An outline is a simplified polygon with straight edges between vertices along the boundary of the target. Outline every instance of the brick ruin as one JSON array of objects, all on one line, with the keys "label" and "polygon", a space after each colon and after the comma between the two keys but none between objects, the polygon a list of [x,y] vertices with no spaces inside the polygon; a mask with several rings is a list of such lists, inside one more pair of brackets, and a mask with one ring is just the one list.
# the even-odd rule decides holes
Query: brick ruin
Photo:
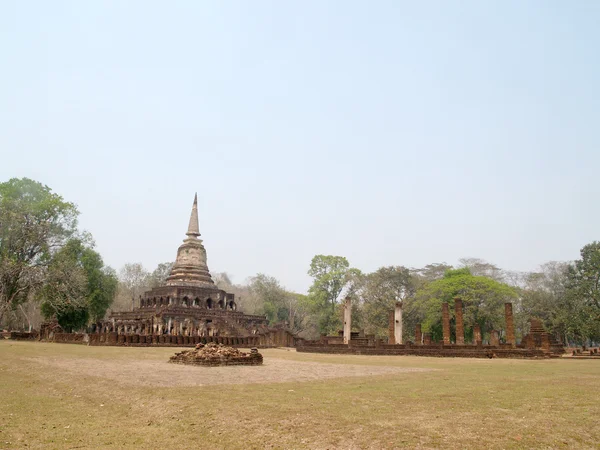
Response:
[{"label": "brick ruin", "polygon": [[164,286],[152,289],[139,298],[139,305],[126,312],[112,312],[108,319],[92,326],[92,333],[82,335],[62,333],[57,330],[42,330],[42,338],[56,342],[79,342],[91,345],[130,345],[189,346],[212,343],[239,346],[295,346],[297,339],[285,326],[269,327],[266,316],[244,314],[238,310],[234,295],[218,288],[213,281],[207,265],[207,253],[200,237],[197,204],[197,196],[195,196],[185,240],[178,250],[176,260]]},{"label": "brick ruin", "polygon": [[249,353],[242,352],[235,348],[223,346],[222,344],[210,343],[206,345],[202,344],[197,344],[193,350],[188,350],[177,353],[169,359],[170,363],[212,367],[219,366],[223,366],[242,365],[246,366],[253,365],[262,365],[263,361],[263,357],[256,348],[252,348]]},{"label": "brick ruin", "polygon": [[[562,345],[554,340],[553,336],[545,331],[540,320],[532,318],[530,322],[530,330],[519,345],[516,345],[512,303],[505,303],[505,342],[500,342],[500,330],[489,330],[489,343],[483,344],[481,325],[477,323],[473,324],[473,342],[465,344],[465,327],[463,313],[463,301],[459,298],[454,298],[455,339],[452,343],[450,308],[447,302],[442,303],[442,326],[443,336],[441,342],[433,342],[431,333],[422,333],[421,323],[416,325],[414,342],[403,343],[402,337],[397,334],[403,327],[396,322],[402,319],[402,302],[397,302],[394,310],[389,312],[389,336],[387,343],[373,335],[364,335],[363,333],[349,332],[351,338],[346,342],[333,336],[323,336],[317,341],[303,341],[298,343],[297,350],[303,352],[383,355],[414,355],[421,356],[490,358],[494,357],[509,358],[546,358],[557,357],[564,353]],[[351,329],[351,324],[346,319],[345,326]]]}]

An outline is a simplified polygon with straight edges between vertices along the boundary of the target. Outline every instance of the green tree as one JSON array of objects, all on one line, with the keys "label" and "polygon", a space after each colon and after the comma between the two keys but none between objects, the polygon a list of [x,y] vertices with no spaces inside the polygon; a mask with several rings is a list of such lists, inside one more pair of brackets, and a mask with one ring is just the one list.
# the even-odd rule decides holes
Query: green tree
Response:
[{"label": "green tree", "polygon": [[315,255],[312,260],[308,274],[314,279],[309,291],[309,301],[310,307],[319,324],[320,333],[335,333],[341,326],[341,313],[339,309],[339,302],[341,294],[346,290],[351,294],[360,286],[360,271],[350,268],[348,260],[344,257],[328,255]]},{"label": "green tree", "polygon": [[423,319],[423,331],[432,333],[433,339],[440,340],[442,336],[441,315],[442,303],[448,302],[452,315],[453,307],[453,299],[458,296],[463,300],[465,331],[470,332],[469,325],[479,324],[484,331],[503,328],[504,322],[504,303],[514,301],[517,297],[517,293],[512,287],[483,276],[473,276],[468,268],[447,270],[443,278],[432,282],[418,292],[414,301],[410,306],[414,313]]},{"label": "green tree", "polygon": [[0,323],[7,311],[26,301],[29,295],[42,286],[53,254],[69,239],[76,233],[78,211],[74,204],[66,201],[59,195],[52,192],[50,188],[28,178],[13,179],[0,184]]},{"label": "green tree", "polygon": [[94,321],[101,320],[115,297],[118,281],[113,269],[105,266],[99,254],[80,239],[71,239],[55,254],[50,264],[46,280],[40,294],[42,301],[42,312],[47,317],[55,316],[62,327],[70,331],[85,326],[90,318]]},{"label": "green tree", "polygon": [[54,316],[63,329],[68,332],[85,326],[89,319],[89,305],[86,297],[87,289],[87,279],[85,271],[81,263],[79,248],[81,243],[77,240],[72,240],[54,254],[48,268],[43,285],[37,294],[41,304],[42,314],[48,319]]},{"label": "green tree", "polygon": [[[389,316],[397,301],[405,302],[410,298],[414,297],[418,286],[418,279],[408,268],[401,266],[381,267],[375,272],[365,276],[364,286],[361,292],[362,306],[362,318],[361,322],[366,332],[376,334],[380,337],[387,336]],[[405,314],[404,320],[405,326],[410,318]],[[404,328],[408,333],[408,327]]]},{"label": "green tree", "polygon": [[87,276],[87,296],[89,304],[89,311],[91,319],[95,322],[102,320],[115,298],[118,287],[118,278],[114,269],[104,265],[102,259],[98,253],[92,249],[88,248],[83,250],[82,259],[82,264]]},{"label": "green tree", "polygon": [[174,263],[172,262],[159,263],[157,267],[149,276],[149,287],[152,288],[160,287],[165,285],[167,277],[169,276]]},{"label": "green tree", "polygon": [[580,335],[583,339],[600,339],[600,242],[595,241],[582,248],[580,252],[581,258],[569,266],[567,273],[567,290],[566,294],[570,301],[579,306],[579,312],[581,316]]},{"label": "green tree", "polygon": [[565,343],[571,340],[580,340],[580,332],[582,325],[581,307],[573,296],[567,295],[567,288],[569,264],[561,262],[549,262],[540,266],[539,271],[527,274],[524,279],[523,286],[518,290],[521,301],[520,306],[522,313],[518,321],[521,327],[525,329],[527,320],[531,317],[536,317],[542,320],[547,330]]},{"label": "green tree", "polygon": [[580,249],[581,258],[568,268],[568,289],[575,295],[581,298],[586,305],[594,309],[600,319],[600,242],[595,241]]},{"label": "green tree", "polygon": [[288,319],[285,307],[287,292],[280,284],[278,280],[274,277],[259,273],[250,279],[249,289],[251,294],[259,298],[263,305],[264,312],[271,325]]},{"label": "green tree", "polygon": [[276,278],[263,274],[258,274],[251,278],[249,286],[250,295],[254,296],[263,307],[263,312],[267,317],[271,324],[286,322],[291,330],[297,333],[304,331],[308,325],[306,321],[307,317],[307,307],[306,296],[288,291],[282,286]]}]

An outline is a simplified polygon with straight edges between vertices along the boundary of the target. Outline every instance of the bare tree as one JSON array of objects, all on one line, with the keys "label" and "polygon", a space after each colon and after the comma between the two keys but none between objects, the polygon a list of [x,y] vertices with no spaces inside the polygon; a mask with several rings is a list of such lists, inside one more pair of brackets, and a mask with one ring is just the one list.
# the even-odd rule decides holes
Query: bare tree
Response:
[{"label": "bare tree", "polygon": [[131,302],[131,308],[132,308],[138,305],[138,297],[148,288],[149,280],[149,272],[145,269],[141,263],[128,263],[123,266],[119,272],[119,297],[121,297],[124,293]]}]

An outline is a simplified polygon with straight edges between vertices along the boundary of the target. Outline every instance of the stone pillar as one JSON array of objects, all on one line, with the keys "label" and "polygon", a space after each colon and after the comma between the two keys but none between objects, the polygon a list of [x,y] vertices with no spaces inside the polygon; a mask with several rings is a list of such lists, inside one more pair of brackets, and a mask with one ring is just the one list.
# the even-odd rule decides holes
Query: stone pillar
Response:
[{"label": "stone pillar", "polygon": [[395,332],[394,319],[395,313],[393,310],[389,311],[388,326],[388,344],[393,345],[396,343],[395,338]]},{"label": "stone pillar", "polygon": [[479,324],[475,324],[473,328],[473,340],[475,345],[480,345],[481,342],[482,344],[482,338],[480,326]]},{"label": "stone pillar", "polygon": [[456,345],[464,345],[464,334],[463,311],[463,304],[461,299],[457,297],[455,300],[455,309],[456,331]]},{"label": "stone pillar", "polygon": [[402,307],[402,302],[396,302],[395,306],[394,315],[395,322],[394,324],[394,328],[395,344],[403,344],[403,325],[402,312],[403,314]]},{"label": "stone pillar", "polygon": [[168,320],[167,330],[167,334],[170,335],[171,333],[172,320],[170,317]]},{"label": "stone pillar", "polygon": [[450,329],[449,308],[448,303],[444,302],[442,305],[442,311],[443,333],[443,341],[444,345],[450,345]]},{"label": "stone pillar", "polygon": [[497,330],[492,330],[490,334],[490,345],[495,346],[499,346],[499,334]]},{"label": "stone pillar", "polygon": [[431,345],[431,334],[429,333],[424,333],[423,335],[424,345]]},{"label": "stone pillar", "polygon": [[512,303],[507,302],[505,305],[505,311],[506,333],[506,343],[509,344],[514,348],[516,343],[515,337],[515,333],[513,315]]},{"label": "stone pillar", "polygon": [[350,344],[351,334],[351,301],[350,297],[346,297],[344,304],[344,316],[343,339],[343,344]]},{"label": "stone pillar", "polygon": [[420,324],[416,324],[415,335],[415,344],[419,345],[422,344],[422,337],[421,324],[419,323]]}]

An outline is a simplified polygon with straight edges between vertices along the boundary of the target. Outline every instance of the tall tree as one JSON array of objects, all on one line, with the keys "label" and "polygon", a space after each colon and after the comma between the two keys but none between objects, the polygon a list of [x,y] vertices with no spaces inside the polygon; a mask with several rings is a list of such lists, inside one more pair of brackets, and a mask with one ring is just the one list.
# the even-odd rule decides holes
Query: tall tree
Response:
[{"label": "tall tree", "polygon": [[54,254],[50,263],[43,286],[38,292],[38,297],[41,301],[41,308],[43,315],[47,318],[55,317],[66,332],[70,332],[86,325],[89,318],[89,305],[86,295],[88,290],[86,273],[81,263],[78,240],[72,240]]},{"label": "tall tree", "polygon": [[42,301],[42,312],[47,318],[55,315],[62,327],[69,330],[87,325],[88,318],[97,321],[102,319],[115,296],[118,281],[113,269],[104,266],[102,259],[98,253],[88,244],[79,239],[71,239],[53,256],[44,285],[39,294]]},{"label": "tall tree", "polygon": [[600,339],[600,242],[595,241],[582,248],[580,252],[581,258],[577,260],[568,268],[567,275],[567,297],[573,302],[580,305],[583,322],[581,325],[581,336],[585,339]]},{"label": "tall tree", "polygon": [[59,195],[52,192],[50,188],[28,178],[15,178],[0,184],[0,323],[7,311],[26,301],[30,293],[43,284],[46,271],[52,259],[52,255],[70,238],[76,233],[78,211],[74,204],[66,201]]},{"label": "tall tree", "polygon": [[570,267],[568,271],[568,286],[571,292],[582,299],[586,305],[594,309],[600,319],[600,242],[595,241],[581,248],[581,259],[577,260]]},{"label": "tall tree", "polygon": [[[387,331],[389,316],[389,312],[393,310],[396,301],[406,302],[410,298],[414,297],[418,286],[418,280],[407,267],[399,266],[391,266],[389,267],[383,267],[372,273],[365,276],[365,281],[364,286],[361,292],[362,302],[362,324],[367,332],[385,336]],[[404,317],[405,324],[408,317]]]},{"label": "tall tree", "polygon": [[313,257],[308,273],[313,279],[313,283],[309,290],[309,300],[312,306],[313,313],[319,317],[319,328],[322,333],[330,333],[335,332],[341,327],[341,320],[339,308],[339,302],[341,294],[348,289],[351,293],[357,284],[353,282],[358,279],[360,272],[356,269],[350,268],[348,260],[344,257],[340,256],[326,255],[317,255]]},{"label": "tall tree", "polygon": [[568,277],[570,264],[562,262],[548,262],[540,267],[539,271],[527,275],[523,287],[519,288],[521,302],[520,306],[522,313],[519,320],[521,327],[526,327],[526,321],[531,317],[536,317],[543,320],[546,329],[566,344],[573,341],[580,343],[584,342],[589,335],[588,330],[589,316],[586,312],[586,307],[583,301],[575,295],[571,295],[568,290]]},{"label": "tall tree", "polygon": [[288,313],[285,307],[287,293],[276,278],[263,274],[258,274],[250,279],[249,289],[251,294],[261,299],[264,309],[264,313],[272,324],[288,319]]}]

